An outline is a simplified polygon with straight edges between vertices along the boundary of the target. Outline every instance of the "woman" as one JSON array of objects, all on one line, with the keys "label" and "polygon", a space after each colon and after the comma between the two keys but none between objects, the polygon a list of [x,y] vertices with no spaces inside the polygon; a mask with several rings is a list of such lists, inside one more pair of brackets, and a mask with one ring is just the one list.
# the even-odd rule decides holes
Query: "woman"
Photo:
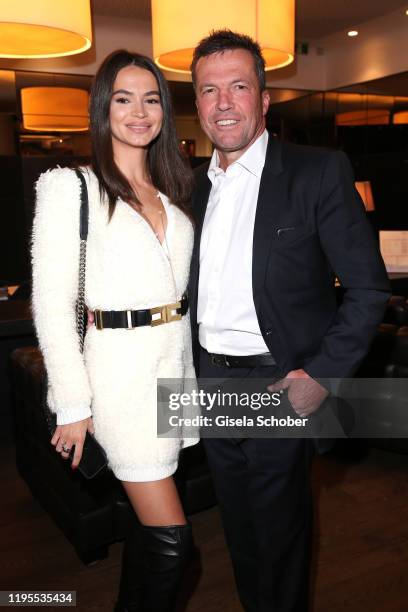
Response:
[{"label": "woman", "polygon": [[[42,174],[37,184],[37,204],[33,230],[33,309],[35,323],[49,378],[49,405],[57,414],[57,428],[51,442],[65,459],[75,446],[73,469],[79,464],[86,431],[94,432],[107,453],[110,466],[116,477],[120,479],[141,524],[140,529],[129,534],[124,550],[121,585],[116,610],[171,610],[182,573],[192,545],[191,530],[183,511],[172,476],[176,469],[180,448],[196,443],[198,438],[156,438],[156,378],[194,378],[188,316],[179,316],[160,325],[144,324],[129,330],[129,311],[143,311],[177,303],[186,291],[193,238],[193,227],[186,213],[192,184],[191,172],[179,153],[168,87],[162,73],[148,57],[119,50],[108,57],[97,72],[91,94],[90,115],[93,157],[91,168],[83,169],[89,193],[89,233],[87,243],[86,289],[85,298],[88,309],[101,311],[98,328],[93,324],[86,333],[84,356],[80,354],[75,327],[75,305],[78,276],[80,186],[78,178],[71,169],[57,168]],[[107,310],[126,314],[124,327],[114,328]],[[139,549],[139,538],[143,544],[143,556]],[[143,585],[137,584],[143,574]]]}]

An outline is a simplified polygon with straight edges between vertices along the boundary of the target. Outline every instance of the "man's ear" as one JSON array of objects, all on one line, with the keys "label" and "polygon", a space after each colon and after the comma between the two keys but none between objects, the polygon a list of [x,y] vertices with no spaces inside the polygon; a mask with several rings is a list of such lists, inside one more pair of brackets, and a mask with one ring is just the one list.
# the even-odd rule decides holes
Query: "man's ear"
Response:
[{"label": "man's ear", "polygon": [[262,99],[263,116],[265,116],[267,114],[270,104],[270,95],[268,91],[269,90],[264,90],[261,95]]}]

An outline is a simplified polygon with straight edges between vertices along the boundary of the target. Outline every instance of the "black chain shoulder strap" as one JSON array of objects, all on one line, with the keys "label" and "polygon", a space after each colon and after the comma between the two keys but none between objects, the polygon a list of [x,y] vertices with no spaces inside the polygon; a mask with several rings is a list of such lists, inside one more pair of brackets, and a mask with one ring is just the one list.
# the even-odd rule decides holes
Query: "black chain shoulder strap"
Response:
[{"label": "black chain shoulder strap", "polygon": [[[77,329],[79,340],[79,347],[82,354],[83,348],[85,332],[85,282],[86,260],[86,249],[88,230],[89,209],[87,185],[83,173],[76,169],[74,170],[81,182],[80,196],[81,201],[80,208],[80,246],[79,263],[78,294],[76,308],[76,315]],[[44,377],[44,382],[42,390],[42,406],[45,419],[49,431],[53,436],[56,426],[56,415],[49,408],[47,400],[48,384],[48,376],[46,371]]]},{"label": "black chain shoulder strap", "polygon": [[82,354],[83,351],[85,332],[85,290],[86,268],[86,252],[88,231],[89,215],[89,211],[88,192],[86,182],[83,173],[79,170],[75,168],[75,172],[81,183],[81,187],[80,196],[81,200],[80,211],[80,244],[79,263],[78,292],[76,314],[77,329],[79,340],[79,346]]}]

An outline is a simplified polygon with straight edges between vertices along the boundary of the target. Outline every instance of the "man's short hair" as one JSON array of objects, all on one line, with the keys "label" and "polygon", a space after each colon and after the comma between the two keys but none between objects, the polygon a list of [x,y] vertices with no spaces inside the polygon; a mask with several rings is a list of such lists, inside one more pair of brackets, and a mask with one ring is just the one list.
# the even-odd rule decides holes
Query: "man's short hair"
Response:
[{"label": "man's short hair", "polygon": [[255,69],[258,78],[259,86],[261,91],[265,90],[265,61],[262,55],[260,45],[247,35],[234,32],[228,29],[221,29],[212,32],[200,41],[194,51],[191,67],[193,86],[196,87],[196,65],[199,59],[217,53],[222,53],[228,50],[243,49],[249,52],[252,56],[254,61]]}]

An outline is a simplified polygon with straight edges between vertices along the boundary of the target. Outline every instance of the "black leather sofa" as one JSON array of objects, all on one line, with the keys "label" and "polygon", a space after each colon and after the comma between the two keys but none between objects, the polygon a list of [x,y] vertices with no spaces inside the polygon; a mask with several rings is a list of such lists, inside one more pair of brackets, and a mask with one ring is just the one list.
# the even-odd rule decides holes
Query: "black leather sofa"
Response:
[{"label": "black leather sofa", "polygon": [[[379,327],[369,352],[356,374],[360,378],[380,379],[380,385],[376,384],[379,400],[366,405],[364,411],[360,416],[362,429],[368,432],[377,432],[378,437],[374,436],[365,439],[365,444],[394,452],[408,453],[408,305],[407,297],[400,296],[392,296],[388,303],[383,322]],[[400,384],[393,384],[391,379],[407,379]]]},{"label": "black leather sofa", "polygon": [[[41,354],[36,347],[25,347],[14,350],[11,357],[11,367],[14,404],[14,428],[17,469],[29,487],[33,495],[50,515],[71,543],[82,561],[88,563],[107,556],[109,544],[124,538],[131,509],[121,486],[108,469],[92,480],[86,480],[78,473],[73,472],[68,463],[63,461],[50,444],[48,430],[41,413],[41,401],[43,390],[44,368]],[[213,487],[202,446],[199,444],[183,450],[176,478],[186,513],[192,514],[216,504]]]},{"label": "black leather sofa", "polygon": [[392,296],[389,301],[386,310],[383,321],[379,327],[369,352],[359,369],[357,373],[357,377],[374,378],[403,378],[408,377],[408,298],[401,296]]}]

